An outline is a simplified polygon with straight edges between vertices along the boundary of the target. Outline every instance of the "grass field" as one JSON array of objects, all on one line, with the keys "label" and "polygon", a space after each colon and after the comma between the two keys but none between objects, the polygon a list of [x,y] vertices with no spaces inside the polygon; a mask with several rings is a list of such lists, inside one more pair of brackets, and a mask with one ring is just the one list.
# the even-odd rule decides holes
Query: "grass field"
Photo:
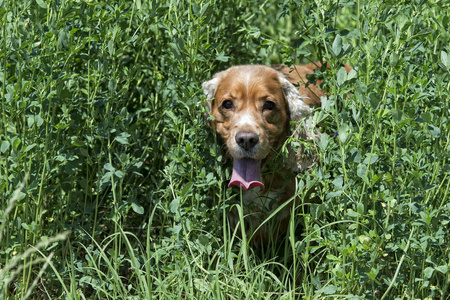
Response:
[{"label": "grass field", "polygon": [[[450,198],[450,5],[449,1],[313,0],[298,1],[194,0],[142,1],[0,0],[0,299],[442,299],[450,299]],[[314,114],[323,134],[317,143],[321,162],[309,173],[297,175],[299,198],[314,186],[319,203],[299,205],[292,210],[292,221],[284,239],[255,250],[229,227],[224,216],[239,197],[226,188],[230,173],[215,137],[202,117],[205,110],[201,84],[215,73],[235,64],[303,63],[326,59],[332,67],[315,75],[324,79],[328,96]],[[340,66],[344,62],[353,66],[356,72],[346,73]]]}]

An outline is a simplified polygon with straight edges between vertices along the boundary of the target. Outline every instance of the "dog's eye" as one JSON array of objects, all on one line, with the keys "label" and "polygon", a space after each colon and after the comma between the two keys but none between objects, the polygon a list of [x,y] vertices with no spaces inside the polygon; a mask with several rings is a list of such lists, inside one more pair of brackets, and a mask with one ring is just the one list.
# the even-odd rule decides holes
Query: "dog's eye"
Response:
[{"label": "dog's eye", "polygon": [[263,110],[273,110],[275,107],[276,106],[274,102],[272,101],[266,101],[263,107]]},{"label": "dog's eye", "polygon": [[233,108],[233,104],[232,101],[228,100],[227,100],[222,103],[222,107],[225,109],[231,109]]}]

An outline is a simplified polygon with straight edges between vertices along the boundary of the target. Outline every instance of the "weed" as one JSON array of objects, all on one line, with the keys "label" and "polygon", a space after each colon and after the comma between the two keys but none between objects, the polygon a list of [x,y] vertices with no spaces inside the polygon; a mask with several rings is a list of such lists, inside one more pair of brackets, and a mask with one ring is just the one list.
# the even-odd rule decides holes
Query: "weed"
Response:
[{"label": "weed", "polygon": [[[137,299],[168,298],[324,299],[329,298],[368,299],[447,299],[449,295],[450,147],[449,99],[450,91],[449,4],[444,1],[414,1],[395,3],[387,1],[283,1],[278,3],[241,0],[225,1],[144,1],[0,0],[0,104],[0,298]],[[249,237],[239,239],[238,229],[230,229],[225,217],[236,196],[225,187],[230,174],[220,145],[205,123],[201,84],[214,73],[235,64],[301,63],[325,59],[332,68],[317,71],[309,80],[324,79],[323,88],[329,96],[322,99],[322,107],[315,110],[314,118],[323,134],[317,142],[321,163],[308,173],[298,175],[298,196],[312,190],[320,203],[303,203],[293,209],[291,224],[284,240],[257,251],[248,246]],[[341,66],[344,62],[355,67],[348,75]]]}]

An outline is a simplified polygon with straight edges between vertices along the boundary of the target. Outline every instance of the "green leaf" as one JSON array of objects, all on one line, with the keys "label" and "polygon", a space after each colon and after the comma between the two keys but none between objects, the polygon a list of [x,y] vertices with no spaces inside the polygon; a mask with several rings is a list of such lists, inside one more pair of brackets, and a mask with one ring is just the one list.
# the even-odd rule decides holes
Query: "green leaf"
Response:
[{"label": "green leaf", "polygon": [[45,1],[41,0],[36,0],[36,3],[42,8],[47,9],[47,5]]},{"label": "green leaf", "polygon": [[435,268],[435,269],[443,274],[446,274],[449,270],[448,266],[444,265],[440,266],[439,266]]},{"label": "green leaf", "polygon": [[367,166],[364,164],[359,164],[357,167],[357,175],[361,178],[365,178],[367,175]]},{"label": "green leaf", "polygon": [[181,224],[178,224],[176,225],[172,228],[173,233],[175,234],[179,234],[180,230],[181,232],[182,226]]},{"label": "green leaf", "polygon": [[311,217],[315,220],[317,220],[323,213],[326,209],[325,205],[323,204],[317,205],[319,204],[312,204],[310,210]]},{"label": "green leaf", "polygon": [[63,30],[62,29],[59,33],[58,38],[58,46],[62,48],[67,48],[68,46],[68,37],[65,31]]},{"label": "green leaf", "polygon": [[334,186],[339,189],[343,189],[344,185],[344,178],[341,176],[339,176],[335,178],[332,183],[333,183]]},{"label": "green leaf", "polygon": [[361,214],[357,212],[353,211],[355,210],[349,209],[348,208],[347,215],[350,217],[355,217],[353,218],[360,217],[361,215]]},{"label": "green leaf", "polygon": [[190,189],[191,191],[192,185],[193,187],[193,182],[188,182],[188,183],[184,185],[181,191],[181,192],[180,196],[184,197],[187,193]]},{"label": "green leaf", "polygon": [[204,14],[210,15],[211,11],[212,13],[212,9],[213,7],[208,3],[206,3],[201,9],[199,17],[200,16],[206,15]]},{"label": "green leaf", "polygon": [[112,77],[109,81],[108,86],[108,90],[109,88],[110,93],[114,93],[115,92],[117,87],[117,83],[115,79],[113,78]]},{"label": "green leaf", "polygon": [[361,161],[361,155],[360,151],[356,148],[353,148],[349,153],[349,157],[352,161],[356,163],[360,163]]},{"label": "green leaf", "polygon": [[328,254],[327,256],[326,254],[326,258],[330,260],[336,261],[340,261],[340,259],[336,256],[332,254]]},{"label": "green leaf", "polygon": [[396,17],[397,24],[400,29],[400,31],[402,31],[406,24],[411,22],[410,21],[409,16],[406,16],[405,14],[401,14]]},{"label": "green leaf", "polygon": [[441,59],[442,63],[447,69],[450,68],[450,55],[446,54],[448,53],[444,51],[441,51]]},{"label": "green leaf", "polygon": [[109,171],[114,172],[115,170],[115,169],[110,163],[106,163],[104,166],[105,169]]},{"label": "green leaf", "polygon": [[440,128],[433,125],[429,125],[428,128],[429,129],[432,136],[432,137],[437,138],[440,136],[441,132]]},{"label": "green leaf", "polygon": [[131,206],[134,212],[141,215],[144,214],[145,210],[144,210],[143,206],[140,205],[134,202],[133,203],[132,201]]},{"label": "green leaf", "polygon": [[369,97],[371,107],[375,110],[376,109],[377,109],[381,99],[381,96],[376,93],[371,93]]},{"label": "green leaf", "polygon": [[427,279],[431,278],[432,275],[434,271],[434,268],[430,267],[428,267],[424,270],[424,274]]},{"label": "green leaf", "polygon": [[110,56],[113,56],[114,52],[114,41],[112,40],[111,39],[108,43],[108,51]]},{"label": "green leaf", "polygon": [[345,68],[343,67],[341,67],[337,74],[337,83],[340,87],[346,80],[347,82],[347,72]]},{"label": "green leaf", "polygon": [[180,199],[178,198],[176,198],[172,200],[170,204],[170,210],[172,213],[176,213],[178,209],[180,203]]},{"label": "green leaf", "polygon": [[3,153],[4,153],[9,149],[10,145],[9,141],[3,141],[0,147],[0,151]]},{"label": "green leaf", "polygon": [[329,141],[329,136],[325,133],[323,133],[320,138],[320,140],[318,144],[321,150],[323,150],[323,151],[327,149]]},{"label": "green leaf", "polygon": [[336,57],[339,57],[340,53],[341,55],[342,47],[342,39],[340,35],[338,33],[335,38],[333,42],[332,49],[333,52]]},{"label": "green leaf", "polygon": [[403,112],[400,110],[393,109],[390,111],[391,117],[392,115],[392,119],[396,124],[400,124],[403,119]]},{"label": "green leaf", "polygon": [[325,294],[330,295],[335,293],[337,289],[335,286],[331,285],[329,286],[327,286],[322,288],[322,292]]},{"label": "green leaf", "polygon": [[28,146],[24,149],[21,151],[24,153],[26,153],[32,149],[36,146],[35,142],[34,144]]},{"label": "green leaf", "polygon": [[203,234],[200,234],[198,238],[199,243],[204,246],[206,246],[210,243],[210,239],[208,238],[209,237]]},{"label": "green leaf", "polygon": [[334,101],[327,97],[323,97],[321,98],[322,110],[324,110],[326,112],[330,112],[334,107]]},{"label": "green leaf", "polygon": [[379,156],[375,154],[371,153],[367,153],[369,154],[366,154],[366,157],[363,162],[364,164],[369,165],[373,164],[379,161]]},{"label": "green leaf", "polygon": [[350,79],[356,78],[357,74],[357,73],[355,69],[351,69],[349,73],[348,72],[347,80],[352,80]]},{"label": "green leaf", "polygon": [[367,273],[370,279],[372,280],[376,280],[376,277],[378,273],[376,269],[372,268],[370,272],[368,273]]},{"label": "green leaf", "polygon": [[115,139],[117,141],[121,144],[126,145],[128,145],[129,144],[128,137],[132,136],[131,135],[125,132],[123,132],[119,134]]},{"label": "green leaf", "polygon": [[427,113],[422,113],[420,116],[420,118],[424,120],[425,122],[430,123],[431,123],[432,119],[432,115],[430,113],[426,112]]},{"label": "green leaf", "polygon": [[35,119],[36,126],[39,127],[44,123],[44,121],[40,115],[36,115],[34,119]]},{"label": "green leaf", "polygon": [[216,58],[216,60],[224,62],[228,62],[229,58],[229,56],[226,56],[224,52],[221,52]]},{"label": "green leaf", "polygon": [[343,123],[340,127],[338,131],[338,138],[341,143],[345,143],[350,139],[351,135],[351,128],[345,123]]},{"label": "green leaf", "polygon": [[326,200],[334,198],[339,197],[342,195],[342,191],[339,191],[335,192],[331,192],[326,195],[326,199],[328,199]]},{"label": "green leaf", "polygon": [[79,28],[72,28],[74,29],[70,30],[69,34],[71,35],[69,36],[73,36],[76,32],[80,30]]},{"label": "green leaf", "polygon": [[357,212],[361,214],[364,214],[364,205],[363,203],[359,203],[357,206]]},{"label": "green leaf", "polygon": [[14,194],[14,197],[15,201],[19,201],[25,198],[26,196],[26,194],[22,192],[18,192],[17,194]]},{"label": "green leaf", "polygon": [[356,91],[359,92],[359,93],[364,95],[367,91],[367,87],[363,82],[359,81],[357,81],[356,84]]},{"label": "green leaf", "polygon": [[18,149],[19,145],[20,147],[21,141],[20,139],[15,137],[12,142],[14,144],[12,144],[14,149]]},{"label": "green leaf", "polygon": [[33,116],[29,116],[27,119],[27,125],[30,129],[32,127],[35,122],[35,118]]},{"label": "green leaf", "polygon": [[389,59],[389,64],[393,69],[396,66],[399,60],[399,56],[394,52],[392,52]]}]

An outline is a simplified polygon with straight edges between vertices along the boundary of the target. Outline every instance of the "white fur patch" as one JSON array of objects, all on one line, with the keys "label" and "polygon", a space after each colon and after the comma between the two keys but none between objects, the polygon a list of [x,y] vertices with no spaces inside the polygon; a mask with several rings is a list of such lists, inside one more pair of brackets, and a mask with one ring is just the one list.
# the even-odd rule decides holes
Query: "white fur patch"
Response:
[{"label": "white fur patch", "polygon": [[290,113],[290,117],[291,121],[299,121],[307,117],[312,114],[312,109],[307,105],[303,101],[303,97],[299,93],[296,87],[285,78],[284,79],[284,75],[280,74],[280,79],[283,89],[285,95],[287,99]]},{"label": "white fur patch", "polygon": [[251,77],[252,73],[249,71],[247,71],[246,74],[245,80],[245,84],[247,92],[248,95],[249,84]]},{"label": "white fur patch", "polygon": [[218,85],[219,79],[220,78],[215,77],[214,78],[210,80],[203,83],[202,86],[204,93],[206,96],[206,100],[205,104],[208,108],[210,112],[211,110],[212,106],[211,102],[215,95],[216,90]]},{"label": "white fur patch", "polygon": [[255,131],[256,126],[257,128],[257,123],[253,115],[247,111],[248,112],[242,113],[244,114],[239,115],[239,119],[236,123],[235,125],[236,127],[241,129],[242,131],[245,127],[247,130],[245,131],[251,131],[251,130]]}]

